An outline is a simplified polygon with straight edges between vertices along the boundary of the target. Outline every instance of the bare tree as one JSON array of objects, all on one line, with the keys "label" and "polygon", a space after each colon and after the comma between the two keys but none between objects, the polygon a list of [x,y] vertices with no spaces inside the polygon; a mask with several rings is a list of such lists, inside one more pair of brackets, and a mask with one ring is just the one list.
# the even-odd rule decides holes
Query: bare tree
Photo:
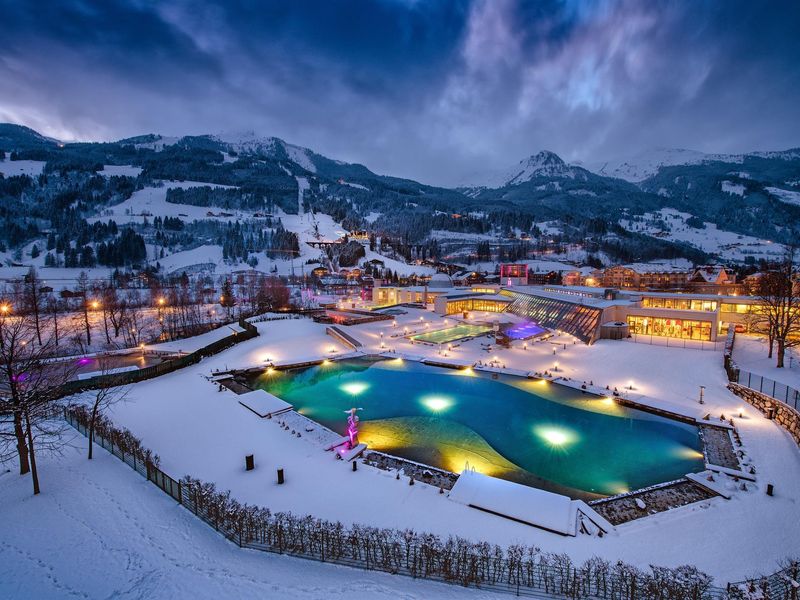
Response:
[{"label": "bare tree", "polygon": [[31,472],[34,494],[38,494],[40,489],[36,459],[37,450],[56,450],[60,445],[60,426],[52,418],[58,402],[60,387],[74,375],[75,367],[73,361],[51,362],[47,360],[52,352],[54,344],[52,336],[44,339],[42,344],[32,343],[37,332],[31,314],[11,315],[0,310],[0,387],[2,391],[0,402],[0,457],[5,460],[16,454],[19,461],[21,476]]},{"label": "bare tree", "polygon": [[800,285],[798,281],[798,271],[794,264],[795,248],[790,248],[782,262],[774,265],[760,276],[754,286],[755,295],[759,297],[761,305],[755,314],[754,320],[759,329],[768,334],[771,357],[773,345],[776,349],[776,368],[783,368],[787,348],[800,344]]},{"label": "bare tree", "polygon": [[128,388],[116,385],[112,378],[106,377],[112,374],[111,362],[106,358],[101,358],[99,371],[103,377],[101,386],[94,390],[92,394],[87,426],[89,443],[88,454],[88,459],[93,459],[93,445],[96,425],[99,419],[103,418],[108,408],[115,404],[124,400],[128,393]]},{"label": "bare tree", "polygon": [[60,335],[59,324],[59,306],[58,299],[54,297],[50,297],[47,301],[46,306],[46,311],[50,314],[52,322],[52,326],[54,345],[55,349],[57,350],[59,346]]},{"label": "bare tree", "polygon": [[35,267],[30,268],[23,281],[23,296],[26,309],[32,313],[38,343],[41,345],[42,341],[40,323],[40,315],[42,302],[41,293],[41,282],[38,277]]}]

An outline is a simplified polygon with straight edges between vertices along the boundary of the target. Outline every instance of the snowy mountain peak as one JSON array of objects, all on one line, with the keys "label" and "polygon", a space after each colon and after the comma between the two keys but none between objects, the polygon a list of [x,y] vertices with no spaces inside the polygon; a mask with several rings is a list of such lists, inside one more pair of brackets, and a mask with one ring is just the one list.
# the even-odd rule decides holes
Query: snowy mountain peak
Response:
[{"label": "snowy mountain peak", "polygon": [[485,178],[485,182],[479,185],[471,185],[466,187],[477,187],[500,188],[511,185],[519,185],[530,181],[535,178],[576,179],[586,179],[586,174],[580,167],[568,165],[555,153],[545,149],[522,160],[514,167],[504,172],[496,173]]}]

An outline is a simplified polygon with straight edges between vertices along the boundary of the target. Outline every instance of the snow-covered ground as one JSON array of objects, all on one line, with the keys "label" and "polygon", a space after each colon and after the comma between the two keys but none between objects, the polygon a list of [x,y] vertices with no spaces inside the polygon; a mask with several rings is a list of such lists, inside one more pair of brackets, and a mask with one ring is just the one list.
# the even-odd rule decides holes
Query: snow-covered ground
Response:
[{"label": "snow-covered ground", "polygon": [[[742,261],[749,256],[759,259],[773,260],[783,255],[785,250],[783,245],[745,235],[718,229],[715,223],[706,222],[703,229],[688,226],[685,222],[693,215],[673,209],[665,208],[653,213],[645,213],[640,220],[620,219],[619,224],[627,229],[668,240],[688,243],[706,252],[719,255],[723,260]],[[666,231],[657,221],[667,224]]]},{"label": "snow-covered ground", "polygon": [[10,160],[10,153],[5,153],[5,160],[0,161],[0,173],[7,177],[23,175],[36,176],[41,173],[46,163],[42,161],[23,160],[13,161]]},{"label": "snow-covered ground", "polygon": [[745,186],[741,184],[734,183],[726,180],[721,182],[721,191],[733,195],[737,195],[743,198],[745,191]]},{"label": "snow-covered ground", "polygon": [[32,497],[30,479],[5,470],[0,473],[0,503],[3,507],[3,524],[0,528],[0,597],[8,599],[103,598],[128,598],[178,600],[237,598],[364,600],[491,599],[503,596],[453,586],[352,569],[238,548],[104,450],[97,448],[92,462],[86,459],[86,438],[71,432],[72,444],[61,457],[39,457],[42,494]]},{"label": "snow-covered ground", "polygon": [[[326,327],[305,319],[258,323],[261,336],[181,371],[132,386],[126,403],[114,407],[112,419],[133,431],[161,457],[164,470],[177,476],[188,474],[214,482],[240,500],[300,514],[308,513],[324,518],[464,536],[504,544],[519,543],[539,545],[544,551],[567,552],[578,562],[596,555],[646,566],[651,563],[669,566],[691,563],[725,581],[774,570],[777,559],[791,552],[800,536],[800,522],[795,518],[800,492],[800,451],[786,433],[728,391],[720,351],[704,351],[644,345],[621,341],[602,341],[590,347],[566,338],[533,344],[530,348],[494,349],[490,355],[483,351],[479,340],[467,341],[452,351],[450,358],[469,363],[496,355],[509,367],[528,371],[550,369],[557,359],[562,376],[623,389],[633,380],[638,394],[696,411],[699,385],[706,386],[705,407],[712,415],[737,415],[741,409],[746,417],[737,420],[747,458],[758,468],[758,482],[744,491],[736,489],[731,500],[716,498],[622,525],[603,539],[585,536],[566,538],[456,504],[430,486],[398,483],[392,474],[363,466],[355,476],[345,464],[323,451],[311,432],[295,438],[277,424],[280,419],[262,420],[241,407],[232,391],[220,391],[207,378],[214,370],[263,365],[266,361],[295,362],[329,355],[331,347],[347,352],[323,332]],[[407,354],[436,356],[436,349],[390,336],[399,330],[386,321],[348,328],[348,332],[363,342],[367,351],[379,351],[381,330],[390,348]],[[433,328],[446,325],[441,318],[426,311],[412,309],[398,318],[398,328],[419,326],[419,316],[431,320]],[[250,474],[240,469],[244,455],[254,453],[259,467]],[[273,482],[276,467],[285,468],[288,484],[277,489]],[[763,489],[768,482],[776,483],[776,496],[768,499]],[[331,493],[341,488],[351,491],[346,495]],[[483,315],[489,321],[498,315]]]},{"label": "snow-covered ground", "polygon": [[[206,215],[209,211],[217,213],[223,211],[237,213],[217,207],[204,207],[181,204],[167,203],[166,198],[168,189],[186,189],[197,187],[231,188],[228,186],[201,182],[179,181],[164,181],[162,187],[146,187],[133,193],[130,198],[121,203],[105,209],[101,215],[89,218],[88,222],[106,221],[113,218],[118,224],[137,222],[141,223],[146,217],[150,222],[156,216],[167,217],[181,217],[190,221],[210,218]],[[242,215],[230,217],[214,217],[226,221],[234,221]]]},{"label": "snow-covered ground", "polygon": [[138,177],[143,170],[143,168],[130,165],[104,165],[103,170],[99,171],[99,174],[108,177],[117,176],[134,177]]},{"label": "snow-covered ground", "polygon": [[766,187],[765,190],[783,202],[789,204],[800,205],[800,192],[772,187]]},{"label": "snow-covered ground", "polygon": [[768,341],[765,337],[737,334],[734,345],[733,357],[739,368],[774,380],[794,388],[800,390],[800,353],[796,347],[787,349],[783,368],[776,368],[776,353],[772,358],[768,358]]}]

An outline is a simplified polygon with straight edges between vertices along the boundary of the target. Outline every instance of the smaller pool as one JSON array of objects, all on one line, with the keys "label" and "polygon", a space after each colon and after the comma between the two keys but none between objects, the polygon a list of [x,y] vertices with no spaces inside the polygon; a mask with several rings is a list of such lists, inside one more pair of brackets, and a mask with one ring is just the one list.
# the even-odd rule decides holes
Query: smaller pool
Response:
[{"label": "smaller pool", "polygon": [[511,326],[503,332],[508,338],[516,340],[524,340],[546,332],[546,329],[533,322],[528,321]]},{"label": "smaller pool", "polygon": [[410,336],[410,340],[437,344],[448,343],[454,341],[474,337],[488,333],[492,331],[492,327],[483,325],[461,324],[456,326],[440,330],[423,333]]}]

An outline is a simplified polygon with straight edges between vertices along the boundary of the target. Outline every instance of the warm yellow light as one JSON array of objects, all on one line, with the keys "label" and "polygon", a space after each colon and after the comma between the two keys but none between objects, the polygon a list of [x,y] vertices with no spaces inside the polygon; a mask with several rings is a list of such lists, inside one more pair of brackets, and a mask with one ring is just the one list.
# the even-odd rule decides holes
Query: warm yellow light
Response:
[{"label": "warm yellow light", "polygon": [[2,304],[4,305],[0,305],[0,312],[5,313],[9,312],[10,308],[11,307],[7,304]]},{"label": "warm yellow light", "polygon": [[453,405],[453,401],[448,398],[440,396],[431,396],[421,399],[422,404],[430,410],[437,413],[448,409]]},{"label": "warm yellow light", "polygon": [[163,298],[159,298],[158,300],[158,304],[160,305],[164,305],[165,303],[165,299]]},{"label": "warm yellow light", "polygon": [[340,386],[340,389],[351,395],[358,395],[362,393],[368,389],[369,385],[363,382],[350,382]]},{"label": "warm yellow light", "polygon": [[91,304],[91,308],[96,309],[99,307],[99,302],[97,301],[92,301]]},{"label": "warm yellow light", "polygon": [[602,402],[607,405],[612,405],[615,403],[613,398],[609,397],[606,397],[602,399]]},{"label": "warm yellow light", "polygon": [[704,458],[704,454],[690,447],[684,447],[677,450],[677,454],[682,458],[693,460],[700,459]]},{"label": "warm yellow light", "polygon": [[562,448],[567,445],[574,443],[577,439],[576,434],[570,430],[555,426],[540,426],[535,429],[535,433],[550,446],[558,448]]}]

